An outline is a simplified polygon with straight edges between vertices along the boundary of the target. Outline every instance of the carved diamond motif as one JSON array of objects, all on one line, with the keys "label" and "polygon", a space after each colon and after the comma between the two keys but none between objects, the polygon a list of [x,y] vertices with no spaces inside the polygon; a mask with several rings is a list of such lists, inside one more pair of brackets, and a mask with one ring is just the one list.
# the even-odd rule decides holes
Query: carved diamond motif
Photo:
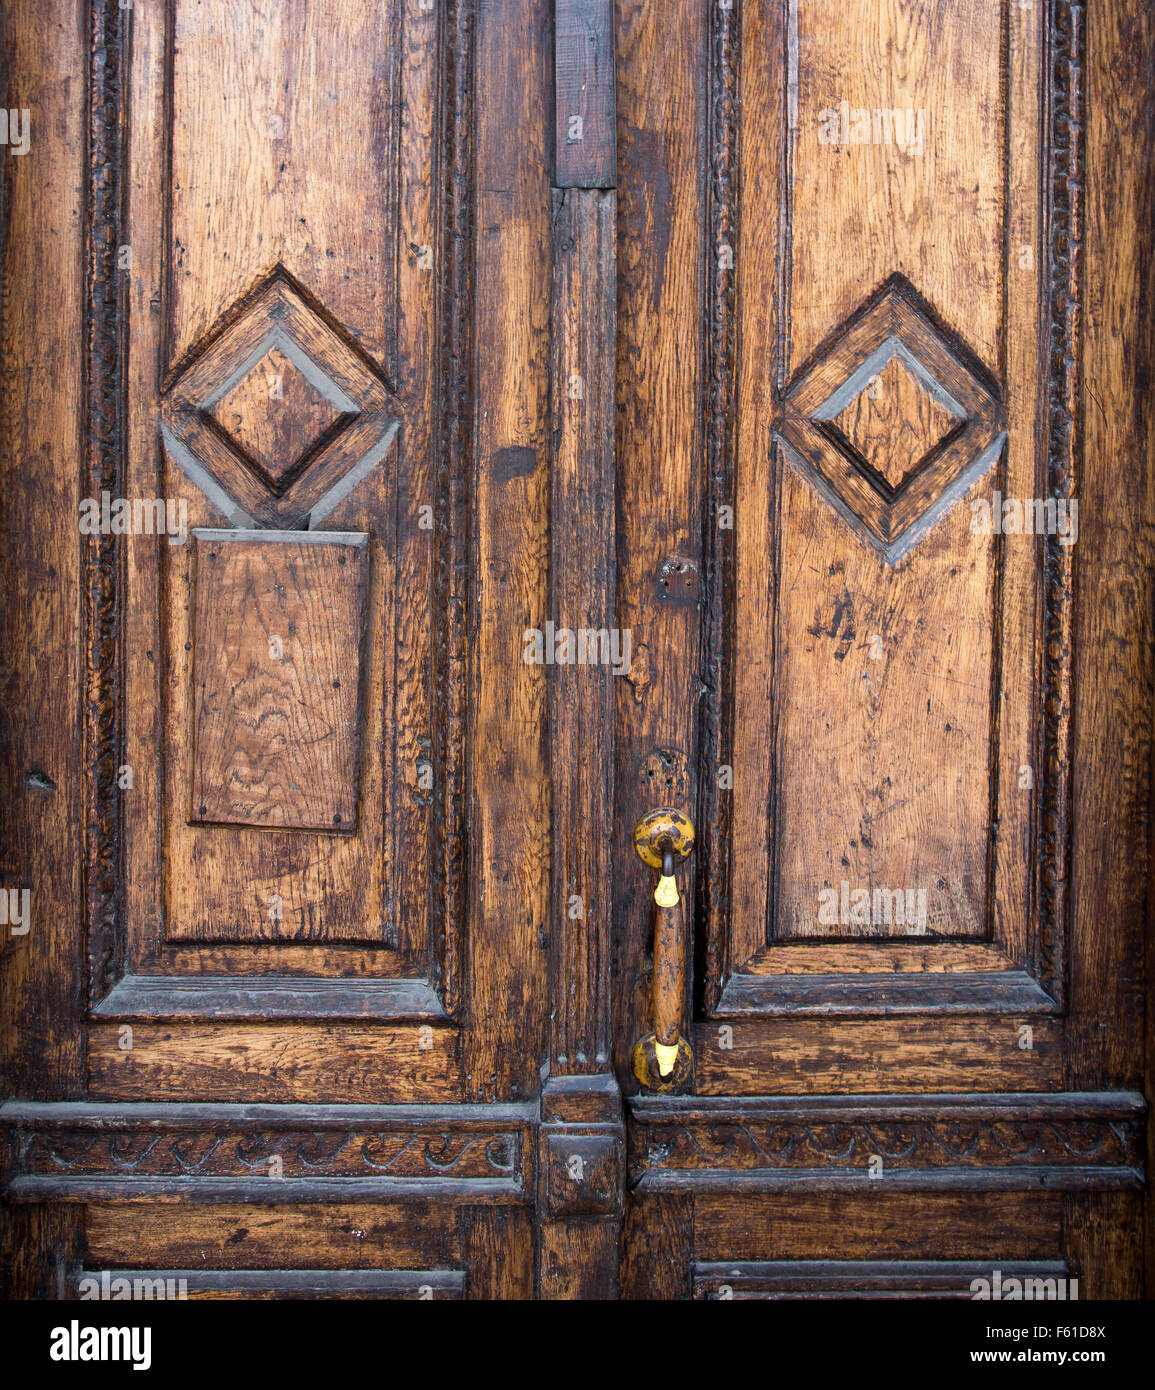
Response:
[{"label": "carved diamond motif", "polygon": [[239,379],[203,405],[202,411],[217,424],[236,447],[265,475],[273,489],[279,492],[318,445],[358,413],[357,407],[284,335],[274,335],[255,364],[246,364]]},{"label": "carved diamond motif", "polygon": [[1004,439],[1002,412],[992,379],[965,347],[952,346],[936,326],[930,309],[903,277],[895,276],[836,336],[827,351],[805,371],[786,397],[781,440],[788,460],[889,564],[901,559],[998,458]]},{"label": "carved diamond motif", "polygon": [[931,379],[925,378],[917,363],[909,363],[897,345],[885,365],[831,421],[847,444],[896,491],[965,417],[961,409]]},{"label": "carved diamond motif", "polygon": [[284,270],[279,267],[250,301],[224,318],[203,350],[177,378],[162,402],[162,434],[168,455],[234,525],[295,529],[314,526],[385,457],[397,433],[400,411],[368,359],[317,314]]}]

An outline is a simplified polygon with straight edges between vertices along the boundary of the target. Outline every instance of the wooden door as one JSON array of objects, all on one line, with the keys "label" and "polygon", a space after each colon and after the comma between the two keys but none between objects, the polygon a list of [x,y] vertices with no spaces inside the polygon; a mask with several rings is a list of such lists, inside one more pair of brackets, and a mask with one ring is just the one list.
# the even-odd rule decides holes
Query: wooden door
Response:
[{"label": "wooden door", "polygon": [[[15,0],[0,23],[9,148],[0,147],[4,481],[3,1103],[6,1290],[19,1297],[96,1297],[115,1280],[185,1280],[189,1298],[702,1298],[830,1294],[963,1295],[989,1274],[1080,1281],[1083,1296],[1141,1294],[1151,633],[1150,216],[1150,18],[1135,4],[781,0]],[[654,811],[695,832],[642,863],[633,832]]]},{"label": "wooden door", "polygon": [[519,1297],[533,1293],[537,1097],[547,1015],[549,810],[542,673],[520,662],[522,610],[544,606],[549,314],[546,9],[420,0],[64,3],[10,6],[4,22],[7,62],[32,113],[32,152],[5,165],[5,421],[11,443],[7,562],[9,648],[36,654],[12,666],[10,881],[31,890],[31,931],[6,940],[9,1195],[18,1292],[83,1291],[90,1275],[129,1269],[189,1278],[189,1296]]},{"label": "wooden door", "polygon": [[[994,1276],[1078,1281],[1080,1297],[1141,1297],[1144,1146],[1143,975],[1150,741],[1151,441],[1136,364],[1150,359],[1150,166],[1135,152],[1148,141],[1151,34],[1124,5],[733,0],[730,4],[619,7],[619,612],[649,661],[618,698],[618,840],[658,800],[694,817],[699,842],[685,869],[695,945],[684,1005],[694,1069],[681,1094],[629,1098],[629,1293],[706,1298],[969,1296]],[[618,1053],[648,1028],[645,980],[653,873],[636,864],[619,891]]]}]

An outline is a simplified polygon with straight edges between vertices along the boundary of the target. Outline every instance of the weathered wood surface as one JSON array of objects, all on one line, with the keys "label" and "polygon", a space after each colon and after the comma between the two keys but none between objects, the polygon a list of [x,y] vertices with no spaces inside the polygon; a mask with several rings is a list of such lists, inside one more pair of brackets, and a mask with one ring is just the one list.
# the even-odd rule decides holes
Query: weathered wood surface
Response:
[{"label": "weathered wood surface", "polygon": [[[644,4],[644,0],[387,0],[366,16],[343,0],[256,6],[13,0],[0,18],[5,100],[32,111],[30,156],[0,148],[2,704],[0,889],[31,890],[30,931],[4,926],[0,1033],[7,1091],[23,1100],[304,1107],[286,1186],[267,1195],[223,1118],[131,1148],[56,1161],[35,1144],[19,1153],[0,1269],[16,1297],[61,1295],[68,1271],[212,1271],[203,1294],[420,1293],[420,1275],[469,1298],[712,1296],[729,1262],[744,1294],[819,1293],[857,1273],[879,1292],[944,1293],[956,1270],[1025,1262],[1070,1270],[1085,1297],[1136,1297],[1155,1277],[1155,1236],[1142,1247],[1138,1103],[1111,1118],[1059,1110],[1065,1092],[1104,1094],[1109,1108],[1152,1083],[1150,894],[1153,652],[1152,247],[1153,19],[1143,3],[890,0]],[[194,546],[173,535],[75,531],[78,502],[102,495],[173,502],[185,529],[249,526],[368,534],[363,682],[333,658],[330,678],[366,691],[338,776],[316,768],[279,826],[194,797],[197,756],[224,733],[196,715],[196,668],[229,604],[196,605]],[[694,1105],[663,1163],[638,1157],[648,1122],[621,1114],[633,1041],[651,1025],[652,876],[631,854],[630,828],[658,803],[682,807],[700,831],[685,877]],[[855,1174],[810,1171],[806,1134],[780,1125],[830,1095],[864,1153],[887,1097],[914,1096],[918,1139],[900,1190],[859,1193]],[[630,633],[629,677],[526,663],[524,632],[567,618]],[[971,503],[1001,497],[1080,502],[1078,539],[973,531]],[[435,1129],[384,1130],[361,1161],[366,1132],[324,1114],[347,1103],[420,1107]],[[468,1129],[476,1103],[525,1102],[518,1167]],[[915,892],[915,913],[842,919],[846,888]],[[357,633],[337,575],[310,573],[299,603]],[[974,1120],[975,1159],[933,1160],[934,1147]],[[305,1175],[319,1133],[335,1144],[328,1170]]]}]

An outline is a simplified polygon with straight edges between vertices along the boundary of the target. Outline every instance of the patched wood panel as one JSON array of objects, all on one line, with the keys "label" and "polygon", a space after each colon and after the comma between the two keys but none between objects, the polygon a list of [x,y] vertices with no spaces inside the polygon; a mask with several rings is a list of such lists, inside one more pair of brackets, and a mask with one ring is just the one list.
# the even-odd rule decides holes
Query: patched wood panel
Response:
[{"label": "patched wood panel", "polygon": [[199,821],[348,831],[356,827],[360,738],[361,653],[364,637],[369,538],[365,535],[269,533],[205,530],[196,534],[197,585],[194,654],[195,722],[192,818]]}]

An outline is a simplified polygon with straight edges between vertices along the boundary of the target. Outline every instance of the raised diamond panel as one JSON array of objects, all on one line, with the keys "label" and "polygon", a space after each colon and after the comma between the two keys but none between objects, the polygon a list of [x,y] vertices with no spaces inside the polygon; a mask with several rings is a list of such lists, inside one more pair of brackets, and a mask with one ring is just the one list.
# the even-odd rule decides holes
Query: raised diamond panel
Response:
[{"label": "raised diamond panel", "polygon": [[400,412],[387,387],[365,355],[317,312],[284,269],[278,267],[246,304],[224,316],[207,345],[170,387],[162,404],[162,434],[169,455],[233,525],[294,529],[314,528],[350,489],[385,459],[399,428]]},{"label": "raised diamond panel", "polygon": [[323,439],[357,411],[354,403],[344,396],[296,346],[287,340],[270,342],[258,360],[244,370],[239,379],[215,399],[208,400],[202,409],[269,480],[271,486],[278,492]]},{"label": "raised diamond panel", "polygon": [[908,363],[897,348],[883,367],[831,421],[848,444],[896,491],[942,441],[965,418],[936,386]]},{"label": "raised diamond panel", "polygon": [[894,276],[831,340],[790,389],[785,400],[781,438],[787,460],[809,480],[843,518],[891,564],[902,558],[998,458],[1005,438],[1002,409],[994,379],[963,343],[951,342],[937,326],[933,312],[904,277]]}]

